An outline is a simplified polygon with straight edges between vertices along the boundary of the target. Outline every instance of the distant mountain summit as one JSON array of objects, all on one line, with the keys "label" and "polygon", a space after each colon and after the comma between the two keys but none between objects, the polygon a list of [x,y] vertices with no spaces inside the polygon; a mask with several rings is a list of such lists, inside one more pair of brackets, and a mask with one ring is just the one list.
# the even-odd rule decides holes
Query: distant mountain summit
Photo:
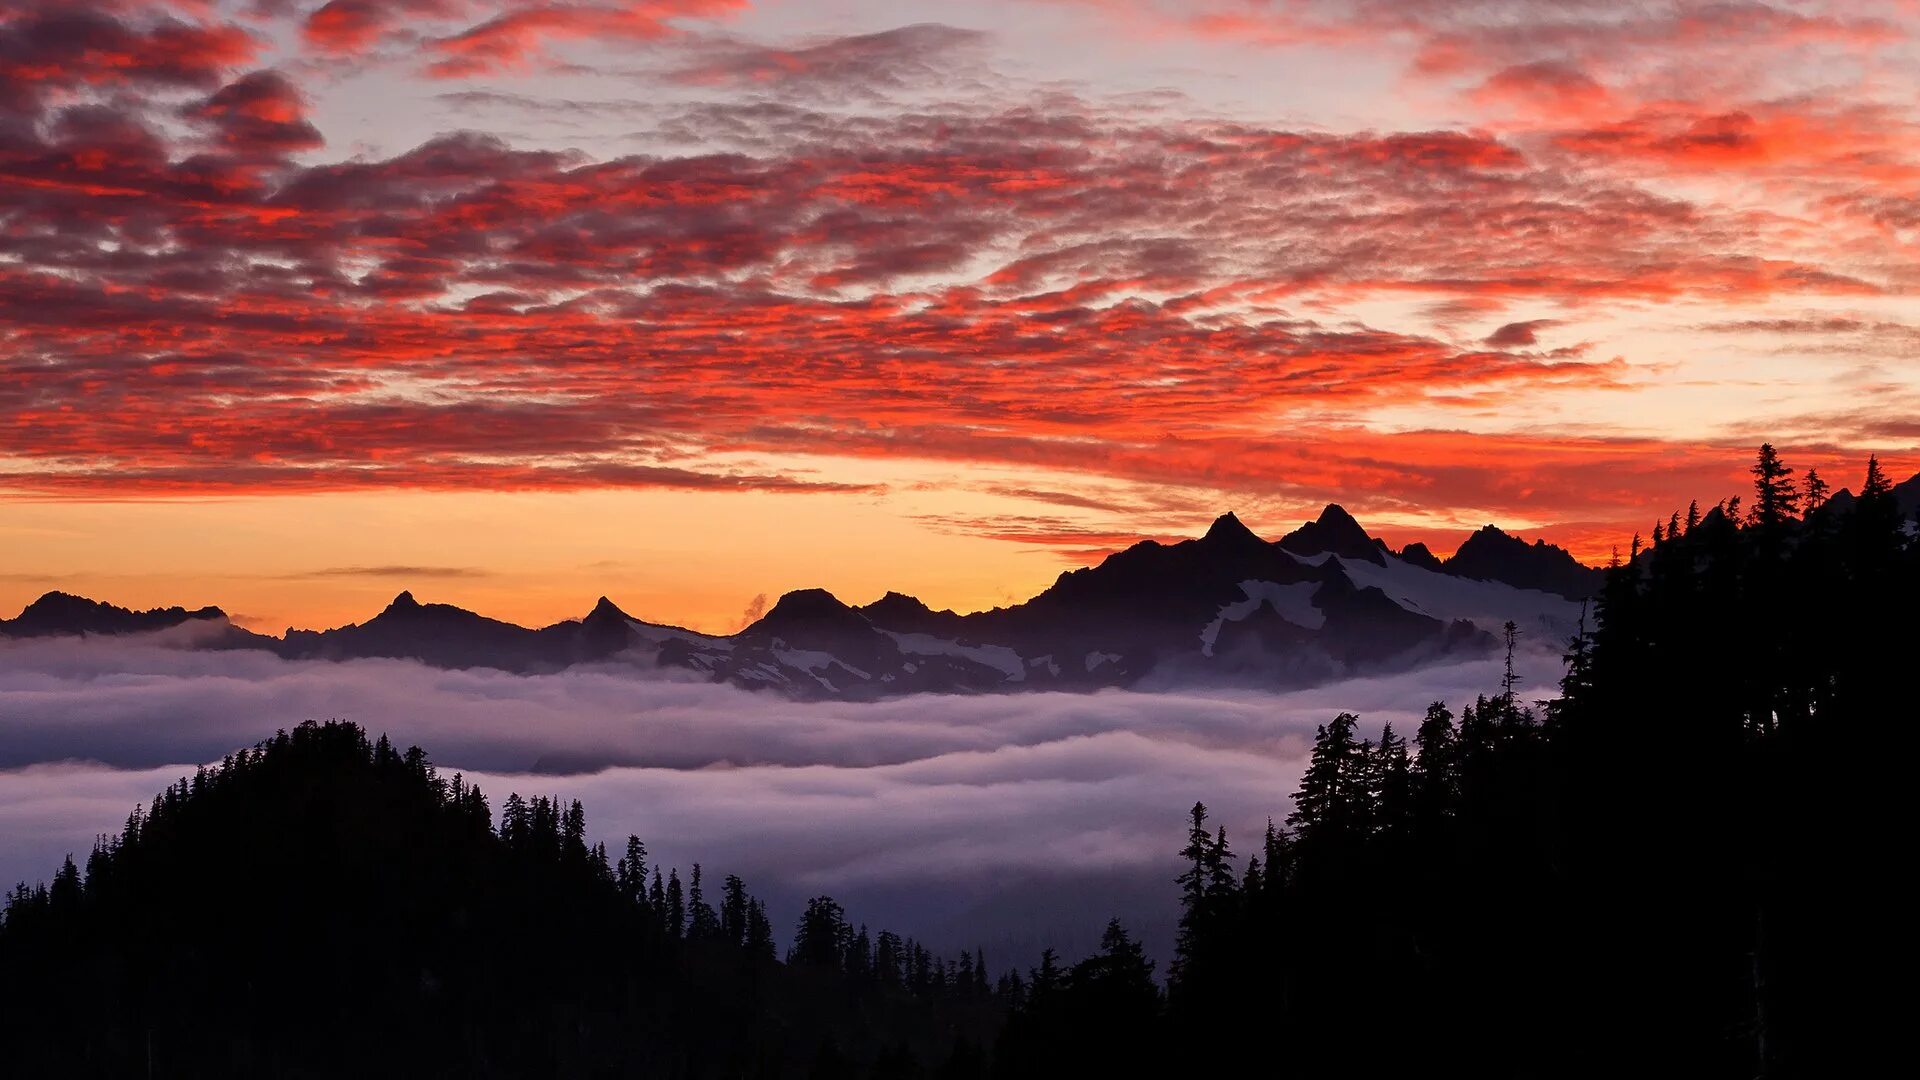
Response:
[{"label": "distant mountain summit", "polygon": [[1405,546],[1398,554],[1401,560],[1411,565],[1441,573],[1444,569],[1442,561],[1431,552],[1427,545],[1421,542],[1414,542]]},{"label": "distant mountain summit", "polygon": [[13,620],[0,620],[0,632],[15,637],[91,634],[113,635],[149,632],[166,629],[194,620],[226,620],[226,615],[221,609],[211,606],[190,610],[178,606],[137,611],[58,591],[51,591],[33,601]]},{"label": "distant mountain summit", "polygon": [[1472,534],[1442,566],[1445,573],[1476,580],[1501,582],[1521,589],[1535,589],[1558,594],[1574,599],[1586,599],[1597,593],[1606,575],[1603,569],[1583,565],[1564,549],[1539,540],[1530,544],[1489,524]]},{"label": "distant mountain summit", "polygon": [[711,635],[637,620],[603,595],[583,617],[539,628],[523,627],[402,591],[367,621],[325,630],[293,629],[274,639],[230,627],[218,608],[132,611],[61,593],[45,596],[0,627],[5,636],[144,633],[199,621],[230,630],[214,646],[262,648],[298,660],[404,659],[447,668],[484,667],[529,674],[600,662],[684,670],[688,675],[805,698],[873,698],[922,691],[962,693],[1199,685],[1297,686],[1358,673],[1396,669],[1492,648],[1495,631],[1508,619],[1556,638],[1569,633],[1598,574],[1551,545],[1525,543],[1489,526],[1443,563],[1418,543],[1394,553],[1341,506],[1330,504],[1314,519],[1273,542],[1262,538],[1232,512],[1218,516],[1201,536],[1175,543],[1144,540],[1089,567],[1063,572],[1049,588],[1020,604],[967,614],[935,609],[899,591],[857,608],[821,588],[790,591],[750,625],[732,635]]},{"label": "distant mountain summit", "polygon": [[1205,543],[1217,549],[1238,548],[1242,550],[1265,549],[1266,543],[1244,524],[1235,513],[1230,511],[1217,517],[1200,539]]},{"label": "distant mountain summit", "polygon": [[[299,660],[405,659],[443,667],[547,673],[582,664],[636,665],[803,698],[868,699],[915,692],[966,693],[1202,685],[1295,686],[1488,651],[1509,620],[1538,641],[1564,641],[1578,626],[1583,603],[1600,589],[1606,571],[1583,565],[1562,547],[1514,536],[1491,524],[1475,531],[1445,560],[1417,541],[1394,552],[1339,504],[1328,504],[1315,519],[1269,542],[1232,511],[1219,515],[1199,537],[1170,543],[1145,539],[1090,566],[1063,572],[1050,586],[1024,602],[970,614],[938,609],[897,590],[857,607],[820,588],[791,591],[737,634],[713,635],[636,619],[603,595],[583,617],[531,629],[402,592],[366,622],[268,637],[233,626],[218,607],[131,610],[60,592],[47,593],[0,626],[0,638],[168,633],[172,647],[261,649]],[[1920,511],[1920,475],[1892,489],[1905,513]],[[1856,500],[1841,490],[1821,513],[1843,515]],[[1703,525],[1725,518],[1724,508],[1707,510]]]},{"label": "distant mountain summit", "polygon": [[1354,517],[1338,504],[1328,504],[1316,520],[1304,524],[1278,541],[1280,547],[1299,555],[1335,554],[1347,559],[1363,560],[1383,566],[1387,549],[1384,543],[1370,536]]}]

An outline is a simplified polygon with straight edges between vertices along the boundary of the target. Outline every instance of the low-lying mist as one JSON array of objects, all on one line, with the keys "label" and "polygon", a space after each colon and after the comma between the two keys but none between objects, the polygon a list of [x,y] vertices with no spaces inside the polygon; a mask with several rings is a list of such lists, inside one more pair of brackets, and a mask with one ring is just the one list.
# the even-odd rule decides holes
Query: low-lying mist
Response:
[{"label": "low-lying mist", "polygon": [[[83,859],[97,834],[116,831],[131,808],[194,767],[307,719],[345,719],[426,749],[443,773],[461,771],[479,782],[496,807],[510,790],[582,799],[592,834],[614,851],[629,832],[640,835],[663,865],[742,875],[786,928],[807,895],[834,894],[856,920],[914,935],[941,949],[984,946],[993,964],[1028,963],[1045,944],[1073,956],[1090,949],[1108,916],[1129,920],[1163,959],[1170,943],[1185,810],[1204,800],[1243,855],[1254,848],[1268,818],[1283,819],[1317,726],[1343,710],[1359,713],[1369,738],[1387,721],[1409,736],[1429,701],[1460,702],[1499,688],[1499,663],[1485,659],[1283,693],[1251,691],[923,696],[863,704],[802,702],[613,665],[530,677],[485,670],[445,671],[406,661],[301,662],[260,653],[188,651],[158,634],[147,638],[44,639],[0,643],[0,882],[47,879],[67,852]],[[1523,687],[1547,694],[1560,670],[1557,656],[1536,650],[1522,655]]]}]

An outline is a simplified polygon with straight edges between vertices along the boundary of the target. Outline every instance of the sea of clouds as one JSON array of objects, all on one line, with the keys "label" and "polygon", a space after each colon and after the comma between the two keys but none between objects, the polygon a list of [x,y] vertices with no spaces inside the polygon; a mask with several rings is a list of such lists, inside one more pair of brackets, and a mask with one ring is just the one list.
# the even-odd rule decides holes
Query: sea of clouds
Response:
[{"label": "sea of clouds", "polygon": [[[1358,712],[1370,737],[1387,721],[1409,736],[1430,700],[1458,703],[1498,688],[1499,664],[1478,660],[1282,693],[1250,691],[916,696],[875,703],[809,703],[617,665],[527,676],[484,670],[445,671],[406,661],[290,662],[265,653],[196,651],[163,634],[145,638],[0,641],[0,882],[46,879],[67,852],[82,858],[98,833],[116,831],[130,809],[193,768],[307,719],[345,719],[425,749],[443,772],[464,771],[498,804],[510,790],[582,799],[593,835],[614,850],[636,832],[663,864],[740,874],[786,926],[809,895],[834,894],[857,920],[918,936],[944,949],[981,946],[999,963],[1028,962],[1046,944],[1074,956],[1091,948],[1108,916],[1121,915],[1164,961],[1171,936],[1177,851],[1192,802],[1204,800],[1246,854],[1270,818],[1285,818],[1316,727],[1341,711]],[[1558,658],[1540,651],[1522,656],[1526,685],[1544,694],[1558,676]]]}]

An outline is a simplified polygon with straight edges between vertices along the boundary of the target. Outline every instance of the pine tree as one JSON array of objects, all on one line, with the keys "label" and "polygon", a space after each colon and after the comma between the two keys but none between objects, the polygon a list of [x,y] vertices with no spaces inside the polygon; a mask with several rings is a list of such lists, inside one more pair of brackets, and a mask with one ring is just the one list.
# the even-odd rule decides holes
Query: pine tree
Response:
[{"label": "pine tree", "polygon": [[746,942],[749,900],[741,878],[730,874],[724,879],[722,904],[720,910],[720,934],[723,939],[737,946],[744,946]]},{"label": "pine tree", "polygon": [[688,921],[687,936],[693,940],[712,940],[720,937],[720,924],[717,912],[704,898],[701,863],[695,862],[692,867],[687,904]]},{"label": "pine tree", "polygon": [[896,987],[903,985],[904,975],[903,966],[905,958],[903,943],[897,934],[883,929],[877,937],[874,952],[874,970],[877,981],[885,986]]},{"label": "pine tree", "polygon": [[1219,826],[1208,848],[1206,901],[1217,908],[1231,902],[1237,890],[1238,885],[1232,868],[1233,856],[1224,826]]},{"label": "pine tree", "polygon": [[1410,827],[1412,814],[1412,784],[1411,767],[1405,740],[1394,733],[1389,722],[1383,727],[1381,739],[1373,754],[1371,794],[1376,806],[1375,828],[1384,834],[1396,838],[1403,837]]},{"label": "pine tree", "polygon": [[1318,727],[1315,743],[1286,823],[1294,827],[1300,843],[1309,846],[1339,843],[1356,835],[1364,827],[1368,809],[1365,796],[1364,759],[1360,745],[1353,737],[1359,719],[1351,713],[1341,713],[1329,724]]},{"label": "pine tree", "polygon": [[1825,506],[1830,496],[1830,487],[1825,480],[1820,477],[1817,469],[1809,468],[1804,478],[1802,493],[1802,503],[1808,515],[1812,515]]},{"label": "pine tree", "polygon": [[1424,717],[1414,736],[1415,755],[1412,763],[1411,780],[1415,802],[1421,817],[1434,820],[1451,815],[1457,800],[1458,741],[1453,715],[1443,702],[1435,701],[1428,706]]},{"label": "pine tree", "polygon": [[635,835],[630,835],[627,840],[625,854],[618,862],[616,869],[616,883],[621,896],[631,904],[640,905],[646,902],[645,889],[647,870],[647,851],[643,842]]},{"label": "pine tree", "polygon": [[1292,866],[1291,851],[1291,836],[1283,829],[1277,828],[1273,820],[1269,818],[1263,840],[1262,855],[1264,868],[1265,892],[1277,898],[1290,883]]},{"label": "pine tree", "polygon": [[587,854],[584,840],[585,834],[585,817],[583,805],[579,800],[573,800],[562,817],[562,852],[569,862],[583,861]]},{"label": "pine tree", "polygon": [[680,938],[685,935],[686,917],[683,887],[677,873],[677,868],[671,868],[666,886],[665,903],[665,918],[664,929],[669,937]]},{"label": "pine tree", "polygon": [[853,938],[842,907],[830,897],[818,896],[809,900],[796,928],[795,939],[790,955],[790,962],[825,968],[841,968]]},{"label": "pine tree", "polygon": [[1029,993],[1030,1000],[1038,1004],[1061,990],[1064,984],[1064,974],[1059,966],[1057,953],[1050,947],[1043,950],[1039,966],[1031,971],[1029,981],[1030,986]]},{"label": "pine tree", "polygon": [[1223,827],[1215,834],[1207,829],[1207,812],[1204,804],[1196,803],[1190,812],[1190,826],[1187,846],[1179,853],[1189,866],[1177,880],[1182,890],[1182,912],[1170,980],[1177,984],[1189,973],[1199,956],[1212,947],[1212,938],[1219,933],[1224,914],[1234,900],[1236,885],[1231,866],[1232,855]]},{"label": "pine tree", "polygon": [[1152,977],[1153,963],[1145,958],[1143,947],[1135,942],[1117,918],[1110,920],[1103,934],[1099,952],[1076,965],[1070,976],[1070,984],[1076,993],[1086,993],[1097,1012],[1105,1014],[1112,1023],[1121,1024],[1150,1022],[1158,1010],[1159,994]]},{"label": "pine tree", "polygon": [[1763,443],[1758,450],[1755,465],[1749,470],[1755,479],[1755,501],[1750,514],[1751,523],[1765,530],[1776,530],[1793,517],[1797,510],[1800,496],[1791,479],[1794,471],[1783,463],[1771,443]]},{"label": "pine tree", "polygon": [[[1209,879],[1208,867],[1212,843],[1212,834],[1207,825],[1207,810],[1203,803],[1196,802],[1190,812],[1190,825],[1186,844],[1179,853],[1187,868],[1175,881],[1181,887],[1182,927],[1182,941],[1187,939],[1203,905]],[[1175,960],[1175,971],[1179,966],[1179,961]]]},{"label": "pine tree", "polygon": [[79,870],[72,855],[68,854],[54,878],[48,894],[49,903],[53,909],[64,911],[72,911],[79,905],[83,890],[82,882]]},{"label": "pine tree", "polygon": [[848,943],[845,954],[843,969],[856,980],[864,980],[872,977],[875,963],[872,940],[866,925],[861,924]]},{"label": "pine tree", "polygon": [[771,923],[766,914],[762,902],[757,899],[753,899],[748,902],[746,925],[745,949],[750,957],[770,961],[776,958],[776,944]]},{"label": "pine tree", "polygon": [[510,794],[503,804],[503,808],[499,836],[511,846],[518,848],[524,847],[528,840],[530,822],[527,804],[516,791]]},{"label": "pine tree", "polygon": [[1503,624],[1503,634],[1505,651],[1504,670],[1502,682],[1502,701],[1504,709],[1510,713],[1516,708],[1516,692],[1520,679],[1515,670],[1515,654],[1520,633],[1516,623],[1510,620]]}]

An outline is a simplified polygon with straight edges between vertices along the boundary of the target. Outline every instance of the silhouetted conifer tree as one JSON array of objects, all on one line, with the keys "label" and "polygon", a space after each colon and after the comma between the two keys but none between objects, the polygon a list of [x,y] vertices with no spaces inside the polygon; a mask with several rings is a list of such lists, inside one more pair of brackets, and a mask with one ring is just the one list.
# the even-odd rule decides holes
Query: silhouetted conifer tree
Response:
[{"label": "silhouetted conifer tree", "polygon": [[686,931],[686,916],[684,890],[676,868],[670,868],[665,891],[664,914],[664,930],[670,938],[682,938]]}]

